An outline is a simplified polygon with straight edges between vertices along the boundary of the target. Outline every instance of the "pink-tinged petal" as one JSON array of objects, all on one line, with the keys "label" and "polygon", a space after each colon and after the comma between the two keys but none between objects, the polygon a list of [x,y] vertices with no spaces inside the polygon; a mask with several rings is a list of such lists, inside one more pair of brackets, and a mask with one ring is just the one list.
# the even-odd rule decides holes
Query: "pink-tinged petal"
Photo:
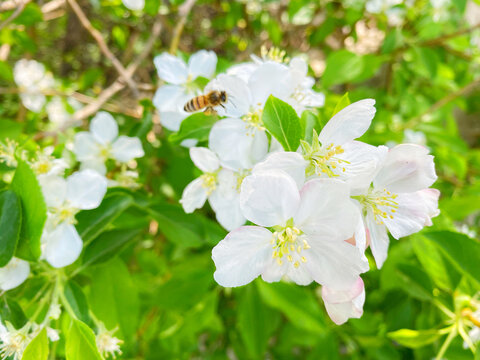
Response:
[{"label": "pink-tinged petal", "polygon": [[288,68],[283,64],[268,61],[260,65],[252,74],[249,80],[248,85],[252,93],[253,106],[261,108],[262,107],[270,95],[272,95],[285,101],[292,93],[294,89],[293,86],[292,76]]},{"label": "pink-tinged petal", "polygon": [[363,135],[369,127],[376,111],[374,105],[376,100],[370,99],[365,99],[356,102],[344,108],[332,117],[322,130],[319,136],[320,142],[324,145],[334,144],[337,145],[341,145],[357,138]]},{"label": "pink-tinged petal", "polygon": [[61,268],[69,265],[76,261],[80,255],[83,247],[83,243],[78,233],[73,225],[66,223],[60,223],[52,232],[48,234],[45,240],[44,257],[54,268]]},{"label": "pink-tinged petal", "polygon": [[354,240],[354,244],[360,252],[364,255],[364,253],[367,247],[367,235],[364,222],[360,212],[362,210],[359,210],[359,215],[356,229],[355,230]]},{"label": "pink-tinged petal", "polygon": [[368,231],[370,238],[370,246],[378,269],[380,269],[388,256],[389,239],[386,226],[383,224],[377,224],[371,211],[372,210],[368,210],[367,215],[365,221]]},{"label": "pink-tinged petal", "polygon": [[90,132],[80,132],[75,135],[73,152],[76,156],[78,161],[83,161],[87,160],[91,158],[96,158],[100,156],[100,146],[94,137]]},{"label": "pink-tinged petal", "polygon": [[97,142],[101,144],[107,144],[112,142],[118,135],[118,126],[115,120],[112,115],[106,112],[102,111],[97,113],[90,123],[90,131]]},{"label": "pink-tinged petal", "polygon": [[285,171],[288,174],[294,179],[299,189],[304,186],[305,178],[305,170],[308,163],[301,154],[293,152],[276,152],[267,156],[265,160],[259,163],[253,168],[252,172],[264,171],[269,170],[274,170],[276,169]]},{"label": "pink-tinged petal", "polygon": [[222,286],[227,287],[235,287],[248,284],[261,274],[269,263],[271,259],[273,250],[270,241],[272,237],[272,233],[265,228],[254,226],[243,226],[229,233],[218,245],[213,248],[212,257],[216,267],[214,275],[215,280]]},{"label": "pink-tinged petal", "polygon": [[280,170],[270,170],[252,174],[244,179],[241,187],[240,200],[240,206],[245,217],[252,222],[258,225],[268,227],[278,225],[284,225],[297,211],[300,201],[300,195],[294,179],[284,172]]},{"label": "pink-tinged petal", "polygon": [[340,325],[346,322],[350,318],[360,318],[363,313],[363,307],[365,300],[365,291],[362,279],[359,277],[357,281],[351,289],[346,291],[339,291],[333,290],[327,287],[322,287],[322,296],[327,312],[334,323]]},{"label": "pink-tinged petal", "polygon": [[183,84],[187,82],[188,74],[187,66],[184,61],[170,54],[166,53],[162,53],[154,58],[154,64],[157,70],[158,74],[160,78],[168,83],[178,85]]},{"label": "pink-tinged petal", "polygon": [[212,172],[216,171],[219,167],[219,161],[217,156],[214,152],[207,148],[203,147],[191,147],[189,151],[190,152],[190,156],[195,166],[204,172]]},{"label": "pink-tinged petal", "polygon": [[332,179],[316,179],[306,182],[300,192],[301,202],[298,211],[294,217],[295,226],[300,229],[308,235],[322,236],[329,239],[341,241],[349,238],[353,236],[358,220],[359,212],[355,205],[350,200],[348,185],[341,181]]},{"label": "pink-tinged petal", "polygon": [[188,184],[184,190],[180,201],[186,213],[192,213],[196,209],[203,207],[207,198],[207,191],[204,185],[203,179],[197,178]]},{"label": "pink-tinged petal", "polygon": [[316,238],[308,237],[309,249],[302,250],[301,254],[306,258],[306,262],[299,265],[307,267],[313,279],[318,283],[337,290],[348,290],[354,285],[358,278],[359,274],[368,271],[369,267],[356,247],[344,241],[327,241],[321,238]]},{"label": "pink-tinged petal", "polygon": [[143,157],[144,155],[144,151],[140,139],[136,137],[130,137],[121,135],[117,138],[112,145],[112,154],[115,160],[121,162],[126,163],[133,159]]},{"label": "pink-tinged petal", "polygon": [[428,155],[429,150],[423,146],[411,144],[402,144],[396,146],[389,151],[381,169],[374,180],[374,186],[379,189],[386,188],[391,192],[398,193],[412,192],[424,189],[429,187],[436,181],[437,177],[435,171],[435,167],[432,155]]},{"label": "pink-tinged petal", "polygon": [[188,63],[188,68],[189,74],[193,80],[194,79],[200,76],[207,78],[210,78],[214,75],[217,63],[217,58],[216,53],[212,51],[200,50],[191,56]]},{"label": "pink-tinged petal", "polygon": [[0,268],[0,290],[7,291],[17,287],[23,283],[28,277],[30,273],[30,267],[28,262],[15,257],[13,257],[6,266]]},{"label": "pink-tinged petal", "polygon": [[76,172],[67,178],[67,187],[66,198],[71,206],[77,209],[88,210],[96,208],[100,205],[107,190],[107,181],[105,177],[92,170],[84,170]]},{"label": "pink-tinged petal", "polygon": [[384,146],[375,147],[359,141],[354,141],[343,144],[342,146],[344,153],[337,156],[348,163],[341,164],[346,171],[337,170],[340,179],[345,181],[350,187],[351,195],[359,195],[369,188],[375,176],[378,172],[380,167],[388,153],[388,148]]},{"label": "pink-tinged petal", "polygon": [[247,124],[240,119],[226,118],[216,123],[211,130],[209,137],[209,148],[213,150],[218,156],[222,165],[232,170],[249,169],[266,156],[268,149],[268,139],[264,131],[261,131],[247,128]]},{"label": "pink-tinged petal", "polygon": [[383,220],[388,229],[394,238],[398,239],[410,235],[419,231],[425,226],[431,224],[431,217],[438,215],[438,200],[439,192],[434,189],[426,189],[413,193],[402,193],[394,200],[399,204],[396,212],[392,214],[392,218],[388,217]]}]

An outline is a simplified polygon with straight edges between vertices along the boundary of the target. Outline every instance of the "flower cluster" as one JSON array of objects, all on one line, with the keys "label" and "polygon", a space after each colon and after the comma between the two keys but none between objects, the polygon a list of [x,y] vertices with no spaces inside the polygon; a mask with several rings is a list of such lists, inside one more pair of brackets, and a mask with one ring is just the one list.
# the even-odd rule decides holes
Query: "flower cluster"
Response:
[{"label": "flower cluster", "polygon": [[[360,100],[338,111],[318,134],[313,129],[313,137],[301,140],[298,149],[282,149],[280,136],[264,122],[265,103],[271,95],[300,116],[305,110],[323,106],[324,96],[313,90],[314,80],[308,76],[308,65],[300,56],[289,60],[280,50],[272,49],[246,63],[235,65],[209,82],[203,91],[226,91],[229,100],[215,109],[221,118],[212,126],[208,139],[208,147],[190,147],[191,161],[204,173],[186,187],[180,201],[187,213],[199,208],[208,200],[220,224],[231,232],[213,249],[212,257],[216,267],[214,278],[221,286],[232,287],[245,285],[259,276],[266,282],[288,280],[304,286],[314,282],[322,285],[321,295],[331,319],[339,325],[349,318],[362,316],[365,291],[360,275],[370,268],[364,251],[370,246],[377,265],[381,267],[387,256],[390,234],[396,239],[410,235],[431,224],[431,218],[438,214],[438,190],[429,188],[436,180],[433,158],[425,147],[413,144],[402,144],[389,149],[385,146],[373,146],[356,140],[368,130],[376,111],[373,99]],[[165,85],[158,90],[157,97],[161,119],[167,127],[176,130],[187,114],[182,112],[183,104],[200,91],[189,92],[190,82],[195,76],[181,60],[165,54],[155,59],[161,78],[176,85]],[[179,119],[175,127],[170,126],[173,112]],[[171,111],[166,113],[167,100]]]}]

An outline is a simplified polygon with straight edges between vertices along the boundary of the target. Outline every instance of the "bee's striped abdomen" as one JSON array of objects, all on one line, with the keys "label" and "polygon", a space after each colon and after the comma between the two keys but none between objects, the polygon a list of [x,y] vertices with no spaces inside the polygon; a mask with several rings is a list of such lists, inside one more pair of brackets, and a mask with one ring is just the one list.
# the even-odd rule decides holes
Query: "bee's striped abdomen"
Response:
[{"label": "bee's striped abdomen", "polygon": [[202,109],[207,106],[207,102],[204,96],[202,95],[203,96],[198,96],[193,98],[186,103],[184,107],[185,112],[194,112]]}]

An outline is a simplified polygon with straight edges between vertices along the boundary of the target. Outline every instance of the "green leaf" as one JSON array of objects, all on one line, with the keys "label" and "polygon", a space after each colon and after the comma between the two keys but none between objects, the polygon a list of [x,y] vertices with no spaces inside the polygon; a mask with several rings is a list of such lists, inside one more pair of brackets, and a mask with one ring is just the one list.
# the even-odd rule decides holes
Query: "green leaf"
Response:
[{"label": "green leaf", "polygon": [[21,204],[19,199],[13,191],[8,190],[0,193],[0,267],[3,267],[7,265],[13,256],[15,252],[20,234],[21,228],[21,220],[22,216],[21,209]]},{"label": "green leaf", "polygon": [[301,119],[302,127],[303,128],[305,129],[303,138],[306,142],[311,143],[313,135],[313,131],[318,122],[317,121],[317,116],[312,112],[307,110],[302,113]]},{"label": "green leaf", "polygon": [[442,199],[440,202],[440,206],[443,212],[447,212],[450,217],[454,220],[462,220],[469,215],[474,212],[480,209],[480,195],[470,195],[466,196],[451,198]]},{"label": "green leaf", "polygon": [[118,258],[116,258],[105,264],[99,265],[92,270],[92,276],[91,289],[89,299],[90,306],[97,318],[104,322],[107,328],[112,329],[119,326],[124,338],[132,336],[135,333],[139,318],[139,301],[137,288],[133,282],[130,274],[125,264]]},{"label": "green leaf", "polygon": [[130,195],[123,193],[115,193],[106,196],[99,207],[95,209],[81,212],[75,216],[78,222],[76,228],[85,244],[88,244],[100,234],[121,214],[129,207],[133,204],[133,199]]},{"label": "green leaf", "polygon": [[17,253],[18,257],[24,258],[30,260],[35,260],[39,258],[41,254],[40,244],[40,240],[45,222],[47,218],[47,210],[41,188],[33,171],[27,163],[18,158],[18,165],[11,185],[12,189],[21,200],[22,206],[22,227],[18,244]]},{"label": "green leaf", "polygon": [[191,115],[182,121],[179,131],[170,135],[169,137],[169,141],[177,144],[187,139],[196,139],[200,142],[208,140],[210,130],[214,124],[217,120],[217,116],[208,116],[201,112]]},{"label": "green leaf", "polygon": [[22,360],[47,360],[49,352],[49,345],[47,335],[46,328],[43,328],[40,332],[28,345],[23,353]]},{"label": "green leaf", "polygon": [[446,258],[452,262],[458,270],[472,279],[480,283],[480,242],[470,238],[464,234],[445,231],[441,231],[439,232],[431,232],[425,233],[425,236],[436,244],[441,250]]},{"label": "green leaf", "polygon": [[351,103],[348,92],[347,91],[337,103],[333,112],[331,116],[332,117],[344,108],[350,105]]},{"label": "green leaf", "polygon": [[333,85],[345,83],[353,80],[361,74],[364,66],[362,57],[345,50],[341,50],[332,53],[328,56],[324,73],[322,77],[322,80],[325,87],[329,87]]},{"label": "green leaf", "polygon": [[411,348],[417,348],[425,346],[434,342],[441,336],[440,332],[436,330],[419,330],[401,329],[396,331],[387,333],[387,336],[395,341],[401,345]]},{"label": "green leaf", "polygon": [[276,311],[265,305],[259,295],[257,289],[254,284],[250,284],[242,289],[243,291],[239,299],[237,325],[241,336],[251,358],[259,359],[263,358],[268,346],[269,339],[279,324],[280,320],[280,314]]},{"label": "green leaf", "polygon": [[286,151],[296,151],[300,144],[300,140],[303,139],[304,130],[300,120],[294,109],[287,103],[271,95],[268,99],[263,110],[262,120],[265,127],[280,143]]},{"label": "green leaf", "polygon": [[73,319],[69,330],[66,337],[66,345],[65,350],[66,360],[102,360],[102,357],[98,351],[94,332],[84,323],[79,320]]},{"label": "green leaf", "polygon": [[281,312],[298,328],[317,333],[326,331],[324,317],[319,303],[310,291],[306,288],[300,287],[294,284],[281,283],[274,283],[270,284],[262,281],[256,281],[260,295],[265,303]]},{"label": "green leaf", "polygon": [[[4,61],[0,61],[0,79],[6,80],[7,81],[12,82],[14,81],[13,77],[13,73],[11,67],[8,63]],[[2,128],[2,133],[0,134],[0,138],[4,138],[3,134],[3,130],[4,122],[9,121],[10,120],[1,120]],[[15,122],[15,123],[20,125],[20,124]]]},{"label": "green leaf", "polygon": [[122,229],[118,230],[115,230],[104,232],[89,244],[84,251],[83,261],[83,265],[99,264],[107,261],[114,257],[128,242],[136,237],[141,231],[140,229],[131,229],[129,230]]},{"label": "green leaf", "polygon": [[29,3],[24,9],[21,13],[14,21],[14,23],[24,25],[26,26],[30,26],[42,21],[43,19],[43,14],[40,7],[37,4],[33,3]]},{"label": "green leaf", "polygon": [[433,285],[430,279],[426,273],[416,266],[407,264],[398,264],[397,269],[400,274],[400,276],[404,281],[404,290],[414,297],[423,300],[429,300],[433,298]]},{"label": "green leaf", "polygon": [[89,309],[88,305],[87,300],[81,288],[77,283],[72,280],[67,282],[64,291],[65,299],[67,300],[68,304],[73,312],[77,317],[80,320],[89,325],[91,321],[89,314]]},{"label": "green leaf", "polygon": [[3,301],[1,302],[0,313],[0,318],[4,321],[8,321],[17,329],[21,328],[27,323],[27,319],[22,309],[18,303],[14,300],[3,295]]},{"label": "green leaf", "polygon": [[430,78],[435,78],[436,74],[437,74],[437,70],[439,59],[436,51],[430,48],[418,48],[417,50],[419,54],[420,58],[420,59],[428,71],[430,76]]}]

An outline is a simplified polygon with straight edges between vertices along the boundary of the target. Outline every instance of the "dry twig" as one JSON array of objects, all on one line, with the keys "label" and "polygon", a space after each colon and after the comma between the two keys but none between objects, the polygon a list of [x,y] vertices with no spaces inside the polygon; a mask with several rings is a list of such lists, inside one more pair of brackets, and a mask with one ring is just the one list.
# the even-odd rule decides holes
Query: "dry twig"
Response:
[{"label": "dry twig", "polygon": [[0,23],[0,30],[1,30],[10,23],[21,14],[24,9],[26,5],[26,3],[21,3],[15,10],[4,22]]},{"label": "dry twig", "polygon": [[188,0],[180,6],[178,11],[179,19],[175,28],[174,29],[171,43],[169,51],[173,55],[177,50],[182,32],[186,22],[189,13],[196,2],[196,0]]}]

